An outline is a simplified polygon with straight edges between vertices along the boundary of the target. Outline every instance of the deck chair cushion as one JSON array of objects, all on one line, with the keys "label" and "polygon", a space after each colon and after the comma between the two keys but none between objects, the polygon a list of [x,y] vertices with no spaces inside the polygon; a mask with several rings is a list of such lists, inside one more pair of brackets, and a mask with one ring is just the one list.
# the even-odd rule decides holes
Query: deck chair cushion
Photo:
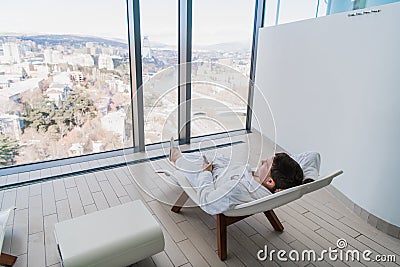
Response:
[{"label": "deck chair cushion", "polygon": [[234,208],[224,213],[224,215],[229,216],[244,216],[258,213],[278,207],[300,198],[304,195],[309,193],[320,189],[330,184],[335,177],[342,174],[344,172],[340,170],[321,178],[313,182],[306,184],[301,185],[287,189],[271,195],[251,202],[238,205]]},{"label": "deck chair cushion", "polygon": [[303,171],[304,177],[303,182],[308,179],[317,180],[319,176],[319,173],[321,161],[321,157],[319,153],[317,152],[306,152],[290,156],[299,164]]}]

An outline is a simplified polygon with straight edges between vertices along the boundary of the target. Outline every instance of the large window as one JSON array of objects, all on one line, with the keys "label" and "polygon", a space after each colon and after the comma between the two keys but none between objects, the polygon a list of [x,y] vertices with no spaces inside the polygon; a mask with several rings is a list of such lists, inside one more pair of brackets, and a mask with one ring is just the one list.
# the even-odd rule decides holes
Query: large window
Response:
[{"label": "large window", "polygon": [[326,15],[328,6],[328,0],[273,0],[269,1],[266,1],[266,5],[264,17],[264,26],[270,26],[298,21]]},{"label": "large window", "polygon": [[[162,0],[127,0],[109,1],[105,0],[19,1],[5,0],[0,3],[2,32],[0,36],[0,167],[48,161],[117,150],[122,154],[122,148],[133,147],[143,151],[145,145],[166,142],[171,136],[183,142],[189,142],[190,138],[245,129],[246,125],[249,87],[256,1],[263,7],[261,0]],[[178,86],[178,77],[183,83],[190,82],[187,86]],[[178,52],[181,65],[191,61],[185,68],[179,67]],[[189,99],[191,104],[185,105],[184,99]],[[256,25],[262,25],[259,18]]]},{"label": "large window", "polygon": [[360,9],[367,8],[400,1],[398,0],[268,0],[266,2],[266,6],[264,18],[264,25],[269,26],[297,21],[317,17],[343,12]]},{"label": "large window", "polygon": [[329,0],[328,3],[328,8],[327,13],[330,14],[334,14],[336,13],[348,11],[372,7],[380,5],[388,4],[391,3],[400,1],[398,0],[339,0]]},{"label": "large window", "polygon": [[207,0],[193,0],[193,15],[192,92],[192,107],[191,136],[198,136],[231,131],[245,128],[246,118],[247,99],[249,87],[249,78],[251,58],[251,51],[253,32],[255,1],[243,0],[221,0],[217,1]]},{"label": "large window", "polygon": [[264,27],[271,26],[277,24],[277,17],[280,0],[270,0],[266,2],[266,4],[264,18]]},{"label": "large window", "polygon": [[0,43],[0,162],[2,166],[51,160],[120,149],[125,145],[132,146],[132,120],[126,120],[126,115],[131,99],[129,59],[125,1],[87,0],[83,1],[71,0],[56,1],[50,0],[37,1],[23,0],[19,1],[5,0],[0,3],[1,12],[0,21],[1,28]]},{"label": "large window", "polygon": [[318,0],[281,0],[280,3],[278,22],[278,24],[281,24],[295,21],[302,20],[315,17],[316,13],[316,9],[318,4]]},{"label": "large window", "polygon": [[177,139],[178,131],[178,95],[177,91],[178,79],[178,9],[177,0],[142,0],[140,3],[141,25],[142,45],[143,87],[144,103],[144,131],[146,144],[157,143],[169,140],[171,136]]}]

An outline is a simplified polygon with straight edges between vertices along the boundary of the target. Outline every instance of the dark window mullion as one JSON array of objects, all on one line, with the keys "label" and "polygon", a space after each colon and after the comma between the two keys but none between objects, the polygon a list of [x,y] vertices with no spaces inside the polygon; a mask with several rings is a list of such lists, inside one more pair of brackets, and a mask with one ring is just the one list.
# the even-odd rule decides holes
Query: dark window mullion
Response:
[{"label": "dark window mullion", "polygon": [[128,18],[128,31],[129,51],[130,57],[131,79],[131,97],[133,128],[133,135],[135,151],[145,151],[144,138],[144,127],[143,94],[142,66],[141,47],[140,19],[139,0],[127,0]]},{"label": "dark window mullion", "polygon": [[179,66],[178,75],[178,127],[179,144],[186,144],[190,143],[190,139],[191,101],[191,69],[192,47],[192,0],[178,0],[178,62]]},{"label": "dark window mullion", "polygon": [[252,47],[251,56],[250,75],[249,73],[250,79],[249,85],[248,100],[247,108],[246,125],[246,129],[248,132],[251,131],[252,109],[253,105],[254,89],[255,76],[256,68],[257,53],[258,41],[258,29],[264,26],[264,22],[265,4],[266,0],[256,0],[255,7],[254,23],[253,34]]}]

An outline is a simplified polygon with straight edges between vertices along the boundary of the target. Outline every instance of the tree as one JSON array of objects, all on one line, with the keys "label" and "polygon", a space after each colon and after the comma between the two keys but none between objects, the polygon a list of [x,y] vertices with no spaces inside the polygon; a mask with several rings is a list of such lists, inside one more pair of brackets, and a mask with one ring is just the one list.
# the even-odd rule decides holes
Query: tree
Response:
[{"label": "tree", "polygon": [[0,165],[4,165],[14,164],[14,157],[18,155],[19,155],[19,145],[17,141],[12,139],[9,137],[2,134],[0,134]]},{"label": "tree", "polygon": [[23,119],[25,124],[25,128],[29,127],[33,128],[37,131],[47,132],[50,127],[56,126],[57,130],[60,135],[60,139],[66,135],[68,131],[71,131],[75,126],[80,127],[88,120],[96,116],[96,109],[91,99],[79,89],[75,91],[71,91],[65,102],[59,101],[57,106],[47,97],[42,97],[40,102],[34,105],[28,102],[24,102],[24,114]]},{"label": "tree", "polygon": [[23,117],[24,122],[26,126],[24,127],[32,127],[38,131],[42,131],[46,132],[50,126],[55,124],[54,118],[55,112],[55,107],[54,103],[47,98],[42,98],[42,100],[36,107],[32,107],[30,103],[24,102],[25,115]]},{"label": "tree", "polygon": [[70,109],[72,112],[72,121],[74,125],[80,127],[90,118],[94,118],[96,115],[95,110],[96,112],[96,109],[94,105],[92,100],[85,94],[80,90],[76,91],[72,91],[69,96],[64,106],[65,106],[65,110]]},{"label": "tree", "polygon": [[65,102],[59,100],[58,107],[55,111],[53,120],[54,119],[57,129],[58,132],[60,136],[60,140],[69,132],[67,131],[71,131],[73,127],[73,112],[71,107],[69,106],[67,107]]}]

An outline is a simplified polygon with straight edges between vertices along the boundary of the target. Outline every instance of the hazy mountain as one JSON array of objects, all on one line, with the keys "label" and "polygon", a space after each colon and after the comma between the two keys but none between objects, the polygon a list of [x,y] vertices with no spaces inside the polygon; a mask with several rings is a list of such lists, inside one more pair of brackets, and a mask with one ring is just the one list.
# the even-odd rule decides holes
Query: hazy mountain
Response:
[{"label": "hazy mountain", "polygon": [[[228,51],[226,52],[233,51],[240,51],[244,50],[247,51],[250,49],[250,45],[246,42],[228,42],[224,43],[221,43],[209,45],[194,45],[194,49],[197,50],[218,51]],[[151,42],[151,40],[150,39],[150,44],[151,48],[168,49],[176,49],[176,47],[169,45],[157,42]]]},{"label": "hazy mountain", "polygon": [[111,39],[98,37],[88,36],[73,35],[51,34],[36,34],[38,35],[32,34],[29,35],[25,34],[8,33],[6,34],[0,34],[0,40],[4,40],[8,38],[17,38],[23,40],[29,40],[33,41],[38,44],[46,44],[46,43],[54,45],[61,44],[69,43],[72,45],[78,43],[94,42],[106,45],[127,48],[128,43],[123,41],[115,38]]},{"label": "hazy mountain", "polygon": [[[90,42],[99,43],[105,45],[127,48],[128,46],[127,41],[117,38],[107,38],[90,36],[55,34],[31,34],[9,33],[0,33],[0,40],[5,40],[8,38],[18,38],[24,40],[29,40],[33,41],[38,44],[44,44],[48,43],[53,45],[70,43],[71,45],[79,43],[83,43]],[[250,49],[249,43],[245,42],[228,42],[224,43],[221,43],[209,45],[194,45],[194,50],[222,51],[246,51]],[[176,49],[176,46],[166,44],[158,42],[152,42],[150,38],[150,44],[151,48],[166,49]]]},{"label": "hazy mountain", "polygon": [[217,51],[234,51],[249,50],[250,48],[249,44],[246,42],[225,42],[227,43],[222,43],[210,45],[194,46],[194,49],[208,50]]}]

